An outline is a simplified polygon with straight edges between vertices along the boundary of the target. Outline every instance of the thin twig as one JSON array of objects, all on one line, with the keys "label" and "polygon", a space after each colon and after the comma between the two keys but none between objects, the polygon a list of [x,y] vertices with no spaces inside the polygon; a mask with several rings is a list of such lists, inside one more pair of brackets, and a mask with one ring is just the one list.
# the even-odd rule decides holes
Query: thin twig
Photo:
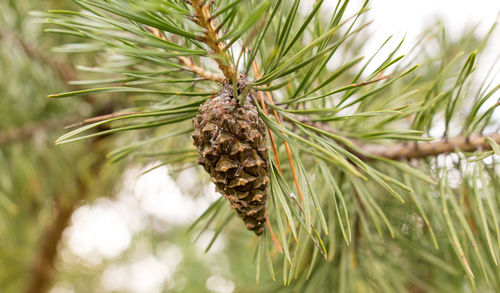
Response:
[{"label": "thin twig", "polygon": [[266,214],[266,221],[270,234],[272,240],[274,244],[280,253],[284,253],[283,252],[282,248],[274,233],[272,229],[272,227],[270,223],[269,217]]},{"label": "thin twig", "polygon": [[380,77],[379,78],[367,81],[360,82],[360,83],[353,84],[350,86],[355,87],[359,87],[367,85],[374,83],[391,78],[393,76],[389,75],[385,75]]},{"label": "thin twig", "polygon": [[[189,58],[182,56],[178,56],[177,59],[184,65],[186,69],[203,78],[209,80],[219,83],[223,83],[225,81],[225,77],[221,75],[211,72],[193,63]],[[159,29],[148,26],[144,27],[155,36],[161,39],[166,40],[166,38],[162,32]]]},{"label": "thin twig", "polygon": [[108,114],[97,116],[90,118],[86,119],[82,121],[71,124],[64,127],[65,129],[72,128],[78,126],[80,126],[86,124],[98,122],[114,118],[130,115],[132,115],[144,113],[143,111],[140,111],[136,112],[116,112]]}]

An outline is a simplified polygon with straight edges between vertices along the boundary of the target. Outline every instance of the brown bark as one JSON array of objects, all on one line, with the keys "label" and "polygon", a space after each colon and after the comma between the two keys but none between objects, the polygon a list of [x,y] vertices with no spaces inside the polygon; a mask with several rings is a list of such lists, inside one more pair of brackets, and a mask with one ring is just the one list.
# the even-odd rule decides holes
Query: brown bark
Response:
[{"label": "brown bark", "polygon": [[487,136],[500,145],[500,133],[496,133],[491,135],[485,136],[480,135],[462,136],[430,142],[423,142],[408,144],[397,144],[385,146],[377,145],[366,145],[361,148],[369,154],[395,160],[414,159],[429,157],[434,157],[443,154],[453,153],[458,151],[463,152],[473,152],[481,150],[491,150],[491,146],[486,140]]}]

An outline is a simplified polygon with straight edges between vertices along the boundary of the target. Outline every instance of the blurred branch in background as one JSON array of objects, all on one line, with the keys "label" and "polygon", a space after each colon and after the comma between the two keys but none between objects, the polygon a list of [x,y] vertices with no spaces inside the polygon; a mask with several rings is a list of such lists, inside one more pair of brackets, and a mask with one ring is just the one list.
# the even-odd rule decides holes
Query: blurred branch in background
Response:
[{"label": "blurred branch in background", "polygon": [[448,139],[444,139],[431,142],[427,142],[400,144],[385,146],[376,145],[368,146],[365,149],[369,154],[395,160],[418,159],[428,157],[434,157],[442,154],[446,154],[456,152],[467,152],[486,151],[492,149],[492,144],[488,142],[487,138],[489,138],[499,145],[500,143],[500,133],[495,133],[493,134],[484,136],[478,135],[473,135],[469,137],[460,136]]},{"label": "blurred branch in background", "polygon": [[31,138],[33,135],[40,134],[46,134],[52,131],[59,130],[67,124],[75,122],[75,120],[68,117],[59,120],[51,119],[46,121],[42,121],[27,125],[24,125],[18,128],[11,130],[5,130],[0,132],[0,147],[6,144],[20,141]]},{"label": "blurred branch in background", "polygon": [[64,193],[54,199],[53,208],[53,214],[48,226],[44,227],[39,242],[39,249],[32,263],[31,276],[26,292],[29,293],[40,293],[47,292],[52,283],[54,271],[54,264],[58,254],[58,247],[61,243],[63,232],[70,223],[71,216],[78,207],[86,203],[87,200],[93,196],[92,192],[96,192],[91,187],[97,182],[105,163],[105,154],[99,144],[103,137],[92,140],[86,151],[97,154],[97,156],[92,165],[88,167],[88,173],[74,179],[77,186],[76,190],[76,194],[68,198]]},{"label": "blurred branch in background", "polygon": [[[104,137],[92,140],[83,147],[75,147],[68,149],[54,146],[54,135],[67,125],[81,121],[78,106],[64,107],[52,107],[45,96],[54,89],[50,87],[59,80],[62,85],[78,79],[78,75],[72,67],[64,62],[48,57],[40,35],[34,34],[29,22],[24,19],[29,9],[38,9],[51,3],[34,3],[21,1],[16,3],[2,3],[0,18],[0,64],[5,74],[0,89],[4,105],[2,109],[4,120],[0,120],[0,159],[4,159],[0,165],[0,197],[7,196],[2,200],[10,202],[19,212],[15,214],[5,214],[0,209],[0,217],[7,217],[2,221],[13,225],[0,227],[3,241],[0,252],[4,269],[0,268],[0,292],[20,292],[24,289],[28,292],[47,292],[52,285],[54,274],[54,267],[58,254],[58,250],[65,228],[69,225],[72,214],[81,205],[113,188],[117,174],[107,175],[101,172],[105,162],[106,144]],[[100,103],[91,95],[87,95],[82,102],[91,105],[94,115],[103,115],[113,112],[113,102]],[[23,226],[16,227],[17,220],[21,222]],[[31,33],[25,33],[22,29],[28,29]],[[26,39],[23,35],[31,35],[30,39]],[[100,185],[102,190],[96,190]],[[74,89],[81,88],[75,85]],[[20,251],[30,252],[24,254]],[[15,274],[14,278],[8,276]]]},{"label": "blurred branch in background", "polygon": [[[78,80],[78,75],[74,69],[69,65],[61,62],[55,61],[44,54],[36,45],[25,40],[17,33],[14,31],[9,31],[5,29],[0,29],[0,41],[9,44],[14,48],[17,46],[25,53],[27,57],[36,62],[39,62],[57,74],[62,81],[67,85],[70,81]],[[4,130],[0,131],[0,147],[5,144],[18,141],[29,138],[36,133],[46,133],[55,130],[59,130],[68,124],[72,124],[79,121],[72,114],[59,119],[49,119],[45,121],[39,121],[27,125],[23,125],[16,129]],[[85,100],[91,104],[96,101],[94,95],[86,95]],[[98,108],[97,112],[102,112]],[[79,88],[78,86],[74,86],[75,88]]]},{"label": "blurred branch in background", "polygon": [[[31,293],[46,292],[50,287],[53,277],[54,264],[57,254],[58,246],[61,240],[63,232],[69,224],[72,214],[77,207],[76,202],[65,204],[55,200],[54,207],[53,218],[50,226],[46,227],[43,233],[40,242],[39,251],[33,262],[33,267],[31,273],[31,280],[28,284],[26,292]],[[81,198],[74,198],[77,200],[84,200],[87,192],[83,189],[79,195]]]},{"label": "blurred branch in background", "polygon": [[50,58],[43,53],[35,44],[28,41],[22,38],[17,32],[4,29],[0,29],[0,39],[3,39],[3,41],[8,43],[12,46],[19,46],[30,59],[34,61],[39,62],[47,66],[56,73],[57,73],[60,79],[66,83],[72,81],[77,80],[78,76],[74,69],[70,65],[56,61]]}]

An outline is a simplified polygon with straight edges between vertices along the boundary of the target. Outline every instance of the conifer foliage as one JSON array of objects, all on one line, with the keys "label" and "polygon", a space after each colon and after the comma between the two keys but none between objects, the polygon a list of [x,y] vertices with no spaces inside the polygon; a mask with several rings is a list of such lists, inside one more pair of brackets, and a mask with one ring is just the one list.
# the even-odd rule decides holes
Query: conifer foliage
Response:
[{"label": "conifer foliage", "polygon": [[[329,1],[316,0],[308,13],[302,13],[300,0],[257,1],[143,0],[74,0],[82,8],[77,11],[54,10],[44,15],[48,31],[75,37],[75,43],[62,45],[57,51],[98,55],[102,61],[98,66],[78,68],[98,75],[96,80],[74,81],[85,89],[51,95],[51,99],[119,92],[132,98],[133,106],[108,115],[93,117],[86,124],[63,135],[57,141],[58,145],[111,133],[127,143],[109,154],[110,161],[145,158],[181,169],[200,163],[210,175],[218,191],[228,200],[249,229],[258,234],[255,257],[258,280],[264,263],[273,278],[302,292],[322,292],[334,288],[340,292],[458,292],[470,290],[500,291],[500,227],[499,213],[500,191],[498,161],[500,137],[495,116],[500,86],[475,77],[476,65],[491,33],[480,39],[471,33],[456,42],[448,41],[445,30],[430,30],[406,56],[399,53],[403,41],[392,43],[391,37],[367,57],[360,56],[366,37],[368,1],[364,2],[353,15],[345,15],[350,1],[335,1],[334,9],[322,9]],[[217,199],[193,225],[194,230],[214,229],[215,238],[230,226],[227,203]],[[441,50],[429,56],[424,49],[426,42],[434,42]],[[432,136],[442,127],[442,134]]]}]

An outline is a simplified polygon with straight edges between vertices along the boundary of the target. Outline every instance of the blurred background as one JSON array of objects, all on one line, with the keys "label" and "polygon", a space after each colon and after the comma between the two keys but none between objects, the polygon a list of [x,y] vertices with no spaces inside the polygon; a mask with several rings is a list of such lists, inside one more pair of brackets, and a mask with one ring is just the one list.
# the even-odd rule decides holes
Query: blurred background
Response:
[{"label": "blurred background", "polygon": [[[44,33],[41,21],[34,11],[45,11],[49,9],[76,9],[71,1],[53,0],[1,0],[0,5],[0,292],[49,292],[53,293],[96,292],[268,292],[280,284],[257,286],[255,282],[255,269],[250,252],[255,248],[256,238],[237,223],[214,242],[210,242],[215,231],[208,230],[199,236],[186,232],[193,221],[218,197],[206,178],[201,178],[193,166],[174,173],[168,166],[145,165],[139,160],[128,160],[112,164],[106,162],[106,155],[124,142],[124,137],[102,137],[60,146],[54,144],[55,139],[65,132],[65,127],[94,116],[110,113],[116,108],[123,108],[129,97],[118,94],[106,96],[51,100],[45,98],[49,94],[78,88],[78,84],[68,85],[70,81],[93,78],[92,72],[77,72],[75,65],[91,67],[102,61],[103,56],[95,54],[59,54],[57,46],[69,41],[61,35]],[[423,31],[445,25],[450,39],[459,39],[465,34],[485,35],[500,12],[500,1],[475,1],[473,6],[467,1],[408,1],[373,1],[370,16],[375,22],[369,27],[371,37],[363,50],[372,51],[392,33],[395,44],[405,35],[404,50],[410,50]],[[500,52],[500,34],[496,32],[487,52],[492,57],[481,60],[496,60]],[[430,55],[439,49],[430,41],[426,49]],[[351,14],[358,9],[362,1],[353,1]],[[311,3],[304,0],[302,12],[307,13]],[[334,7],[336,0],[328,2]],[[478,68],[491,68],[480,64]]]}]

